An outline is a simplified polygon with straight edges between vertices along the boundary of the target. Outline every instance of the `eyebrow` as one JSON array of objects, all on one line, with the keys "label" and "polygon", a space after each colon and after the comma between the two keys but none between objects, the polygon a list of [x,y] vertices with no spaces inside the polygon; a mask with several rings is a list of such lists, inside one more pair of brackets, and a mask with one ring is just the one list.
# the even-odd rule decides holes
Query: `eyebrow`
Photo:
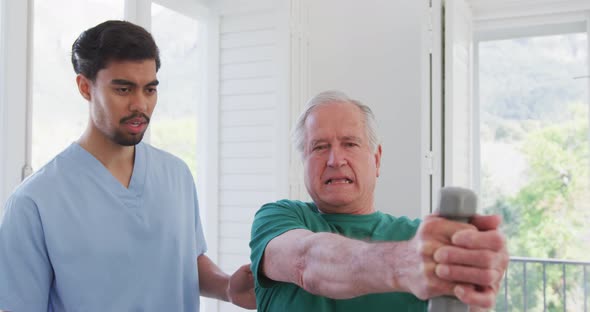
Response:
[{"label": "eyebrow", "polygon": [[[341,141],[353,141],[361,144],[362,140],[360,137],[354,136],[341,136],[337,138]],[[318,144],[319,143],[326,143],[329,141],[325,139],[316,139],[311,141],[311,146],[314,146]]]},{"label": "eyebrow", "polygon": [[311,142],[311,146],[314,146],[318,144],[319,143],[327,143],[327,140],[323,139],[315,139],[317,140],[312,140]]},{"label": "eyebrow", "polygon": [[[111,84],[117,85],[136,86],[137,86],[137,84],[131,81],[123,79],[113,79],[112,81],[111,79]],[[156,79],[146,84],[145,86],[155,86],[159,85],[159,81]]]},{"label": "eyebrow", "polygon": [[343,136],[338,138],[342,141],[347,141],[362,142],[362,139],[360,137],[354,136]]}]

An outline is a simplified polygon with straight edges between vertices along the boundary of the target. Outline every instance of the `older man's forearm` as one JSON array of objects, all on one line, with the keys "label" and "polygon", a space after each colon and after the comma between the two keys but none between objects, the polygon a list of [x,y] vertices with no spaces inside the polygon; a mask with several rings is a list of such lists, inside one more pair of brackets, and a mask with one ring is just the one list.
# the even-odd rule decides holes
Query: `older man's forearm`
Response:
[{"label": "older man's forearm", "polygon": [[378,293],[408,290],[400,284],[400,277],[410,268],[404,265],[403,257],[404,243],[397,242],[373,243],[356,240],[329,233],[319,233],[307,239],[309,248],[305,255],[304,266],[301,272],[301,287],[312,293],[336,299],[345,299],[372,293]]},{"label": "older man's forearm", "polygon": [[[294,283],[311,293],[335,299],[344,299],[360,296],[365,294],[398,291],[407,291],[399,282],[400,274],[410,270],[403,267],[404,242],[373,243],[352,239],[331,233],[314,233],[303,230],[293,230],[276,238],[268,244],[264,257],[263,270],[266,276],[274,280]],[[403,257],[395,257],[396,253]]]}]

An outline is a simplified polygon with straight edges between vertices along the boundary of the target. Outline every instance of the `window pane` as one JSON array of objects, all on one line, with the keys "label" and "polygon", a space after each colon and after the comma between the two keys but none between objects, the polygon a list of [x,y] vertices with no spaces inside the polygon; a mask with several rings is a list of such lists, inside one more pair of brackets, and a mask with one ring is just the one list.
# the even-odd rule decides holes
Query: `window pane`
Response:
[{"label": "window pane", "polygon": [[[590,188],[588,47],[588,36],[581,33],[484,42],[479,45],[479,60],[481,175],[481,205],[486,213],[500,213],[504,219],[503,227],[511,256],[589,261],[590,255],[587,251],[590,243]],[[541,311],[546,307],[553,311],[582,311],[585,298],[581,270],[582,266],[542,264],[512,262],[508,271],[507,288],[502,289],[496,306],[500,309]]]},{"label": "window pane", "polygon": [[200,95],[200,74],[201,70],[198,65],[199,53],[201,49],[199,40],[198,21],[173,10],[156,4],[152,4],[152,32],[159,47],[162,66],[158,73],[160,84],[158,88],[158,102],[150,123],[150,140],[151,144],[174,154],[186,162],[190,168],[193,175],[196,179],[197,157],[197,112]]},{"label": "window pane", "polygon": [[34,5],[34,42],[33,79],[32,154],[32,164],[35,171],[39,168],[80,136],[86,127],[88,115],[88,105],[78,92],[75,81],[75,75],[70,61],[71,45],[81,32],[103,21],[110,19],[122,19],[124,12],[124,2],[117,0],[35,0]]}]

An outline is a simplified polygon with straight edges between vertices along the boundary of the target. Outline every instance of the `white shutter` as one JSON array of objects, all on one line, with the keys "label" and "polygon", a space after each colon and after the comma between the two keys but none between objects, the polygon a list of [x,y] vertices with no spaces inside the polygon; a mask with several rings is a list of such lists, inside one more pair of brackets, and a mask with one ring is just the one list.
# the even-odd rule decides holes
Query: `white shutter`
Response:
[{"label": "white shutter", "polygon": [[444,158],[444,185],[473,188],[473,151],[474,141],[472,85],[472,58],[473,45],[472,16],[471,9],[465,0],[447,0],[444,4],[445,9],[444,28],[444,105],[444,140],[443,144]]},{"label": "white shutter", "polygon": [[[309,97],[309,80],[310,76],[309,55],[309,13],[311,0],[290,0],[289,45],[289,66],[288,70],[289,76],[289,122],[289,131],[292,131],[299,116],[305,108],[305,104]],[[307,201],[311,201],[304,182],[304,168],[301,156],[294,148],[291,139],[287,148],[290,150],[289,157],[290,164],[289,169],[289,198]]]},{"label": "white shutter", "polygon": [[[241,265],[249,262],[250,251],[248,246],[254,214],[262,205],[288,196],[288,153],[289,141],[288,130],[289,100],[287,72],[289,64],[289,0],[222,0],[215,2],[219,18],[218,47],[218,61],[219,105],[217,113],[219,134],[217,144],[219,148],[218,163],[218,208],[218,231],[216,239],[218,243],[218,264],[226,273],[232,273]],[[244,310],[225,301],[207,305],[207,311],[219,312],[242,311]]]}]

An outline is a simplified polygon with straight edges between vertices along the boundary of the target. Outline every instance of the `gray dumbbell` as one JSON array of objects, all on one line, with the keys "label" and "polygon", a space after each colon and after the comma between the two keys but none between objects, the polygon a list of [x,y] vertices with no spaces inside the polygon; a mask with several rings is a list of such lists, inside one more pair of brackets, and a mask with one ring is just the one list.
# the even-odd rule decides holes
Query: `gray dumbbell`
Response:
[{"label": "gray dumbbell", "polygon": [[[468,189],[457,187],[443,187],[440,192],[438,212],[440,216],[456,221],[467,223],[470,217],[471,217],[476,213],[477,203],[477,198],[474,192]],[[430,312],[469,312],[469,307],[455,297],[451,296],[443,296],[430,299],[428,310]]]}]

